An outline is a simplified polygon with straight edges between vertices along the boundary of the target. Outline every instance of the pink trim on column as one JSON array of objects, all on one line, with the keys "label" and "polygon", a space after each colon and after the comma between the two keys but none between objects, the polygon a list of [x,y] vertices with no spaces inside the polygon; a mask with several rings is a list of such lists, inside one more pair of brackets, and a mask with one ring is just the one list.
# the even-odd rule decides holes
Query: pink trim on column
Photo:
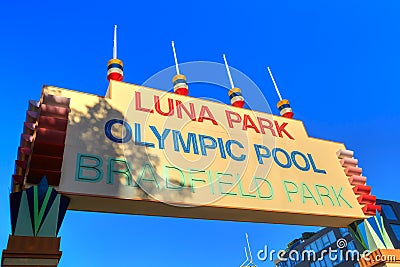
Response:
[{"label": "pink trim on column", "polygon": [[343,168],[344,167],[357,167],[358,164],[358,160],[353,158],[344,158],[340,160],[340,162]]},{"label": "pink trim on column", "polygon": [[347,179],[349,180],[349,181],[351,185],[365,185],[366,183],[366,177],[363,176],[353,175]]},{"label": "pink trim on column", "polygon": [[362,168],[356,167],[352,167],[350,166],[344,169],[346,176],[358,175],[359,177],[362,173]]}]

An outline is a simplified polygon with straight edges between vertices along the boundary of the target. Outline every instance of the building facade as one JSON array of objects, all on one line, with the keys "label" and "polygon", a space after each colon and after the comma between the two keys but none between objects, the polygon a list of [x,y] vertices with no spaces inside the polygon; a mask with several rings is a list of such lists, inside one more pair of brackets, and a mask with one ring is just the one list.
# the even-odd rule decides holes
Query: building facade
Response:
[{"label": "building facade", "polygon": [[[341,267],[348,266],[358,267],[358,259],[356,254],[358,253],[355,243],[350,234],[347,228],[323,228],[323,229],[315,233],[310,237],[306,239],[302,237],[286,249],[286,253],[274,262],[277,267],[330,267],[337,266]],[[337,242],[341,239],[341,243]]]},{"label": "building facade", "polygon": [[[355,243],[347,228],[333,228],[329,227],[312,234],[309,233],[291,242],[286,249],[286,253],[278,259],[274,260],[277,267],[339,267],[359,267],[358,260],[358,255],[361,255],[362,251],[360,252]],[[400,249],[400,203],[393,201],[377,199],[376,203],[382,207],[381,214],[384,220],[385,227],[395,248]]]}]

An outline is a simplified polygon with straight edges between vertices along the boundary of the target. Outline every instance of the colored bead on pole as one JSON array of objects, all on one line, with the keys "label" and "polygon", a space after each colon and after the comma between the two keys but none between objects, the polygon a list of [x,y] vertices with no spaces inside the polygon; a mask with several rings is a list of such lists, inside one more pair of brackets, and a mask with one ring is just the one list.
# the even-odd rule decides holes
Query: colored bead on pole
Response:
[{"label": "colored bead on pole", "polygon": [[232,89],[228,91],[228,96],[230,97],[231,105],[237,107],[243,107],[245,103],[242,95],[241,90],[240,88],[232,88]]},{"label": "colored bead on pole", "polygon": [[188,95],[188,85],[186,81],[186,77],[185,76],[181,74],[178,74],[174,76],[172,80],[174,88],[174,93],[182,95]]},{"label": "colored bead on pole", "polygon": [[110,80],[122,81],[123,79],[123,63],[121,60],[117,59],[112,59],[108,61],[108,67],[107,78],[110,82]]},{"label": "colored bead on pole", "polygon": [[180,74],[178,62],[175,48],[174,41],[171,42],[172,46],[175,64],[176,71],[177,75],[174,76],[172,80],[174,88],[174,93],[182,95],[188,95],[188,85],[186,79],[186,78],[184,75]]},{"label": "colored bead on pole", "polygon": [[232,107],[233,106],[242,108],[244,105],[245,104],[244,99],[242,95],[241,89],[237,87],[235,87],[233,81],[228,64],[226,58],[225,54],[223,54],[223,57],[225,66],[229,80],[231,87],[232,88],[228,91],[228,95],[230,99]]},{"label": "colored bead on pole", "polygon": [[280,100],[277,104],[277,106],[279,110],[281,116],[288,118],[292,118],[294,114],[290,105],[289,101],[286,99],[282,99],[284,100]]},{"label": "colored bead on pole", "polygon": [[281,116],[288,118],[292,118],[294,114],[290,105],[289,101],[286,99],[282,99],[279,89],[276,83],[272,73],[269,67],[267,67],[267,68],[277,94],[280,100],[279,102],[278,100],[277,106]]}]

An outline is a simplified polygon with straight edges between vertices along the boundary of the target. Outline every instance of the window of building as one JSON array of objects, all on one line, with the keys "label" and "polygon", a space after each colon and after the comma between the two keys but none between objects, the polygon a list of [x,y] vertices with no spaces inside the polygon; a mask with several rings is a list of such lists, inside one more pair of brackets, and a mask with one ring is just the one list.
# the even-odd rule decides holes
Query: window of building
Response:
[{"label": "window of building", "polygon": [[317,260],[318,261],[313,262],[315,267],[323,267],[321,265],[321,261]]},{"label": "window of building", "polygon": [[317,249],[316,251],[319,251],[323,249],[324,248],[321,238],[319,238],[315,241]]},{"label": "window of building", "polygon": [[336,242],[336,238],[334,233],[335,232],[331,231],[328,233],[328,237],[330,241],[330,244],[332,244]]},{"label": "window of building", "polygon": [[400,241],[400,225],[396,224],[390,224],[390,225],[392,229],[395,234],[396,238]]},{"label": "window of building", "polygon": [[332,256],[336,259],[333,262],[333,266],[335,266],[341,263],[341,261],[342,263],[344,259],[343,254],[341,250],[337,251],[339,252],[333,253],[334,256]]},{"label": "window of building", "polygon": [[317,259],[317,260],[310,263],[310,267],[333,267],[333,263],[332,262],[329,258],[329,254],[326,254],[323,259]]},{"label": "window of building", "polygon": [[381,207],[385,216],[388,220],[398,220],[398,219],[391,205],[385,204],[380,204]]},{"label": "window of building", "polygon": [[330,241],[327,234],[323,236],[322,235],[321,239],[323,247],[324,248],[330,245]]},{"label": "window of building", "polygon": [[348,228],[339,228],[340,232],[343,237],[349,234],[349,232]]},{"label": "window of building", "polygon": [[325,259],[324,258],[320,260],[319,259],[320,265],[322,267],[327,267],[327,265]]},{"label": "window of building", "polygon": [[298,264],[299,262],[300,264],[300,262],[299,258],[298,260],[296,256],[292,255],[293,260],[291,259],[288,260],[289,265],[288,263],[288,265],[293,267],[294,266]]},{"label": "window of building", "polygon": [[327,254],[324,256],[324,260],[326,264],[326,267],[333,267],[333,263],[331,259],[330,260],[330,256],[331,255]]},{"label": "window of building", "polygon": [[357,250],[354,240],[350,242],[348,242],[347,247],[347,249],[352,251]]},{"label": "window of building", "polygon": [[318,249],[316,245],[316,242],[315,241],[311,243],[310,246],[312,251],[317,252],[318,252]]}]

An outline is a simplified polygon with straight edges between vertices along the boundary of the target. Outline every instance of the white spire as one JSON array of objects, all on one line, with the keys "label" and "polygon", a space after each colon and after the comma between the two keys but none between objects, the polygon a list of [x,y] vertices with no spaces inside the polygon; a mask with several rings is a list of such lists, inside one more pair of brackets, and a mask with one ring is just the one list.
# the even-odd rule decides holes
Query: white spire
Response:
[{"label": "white spire", "polygon": [[113,47],[113,59],[117,59],[117,25],[114,25],[114,32]]},{"label": "white spire", "polygon": [[226,58],[225,54],[223,54],[223,57],[224,61],[228,76],[230,82],[231,88],[234,88],[234,85],[230,71]]},{"label": "white spire", "polygon": [[174,44],[174,41],[172,41],[172,47],[174,56],[176,71],[176,72],[179,76],[180,73],[178,64],[176,52]]},{"label": "white spire", "polygon": [[276,91],[280,100],[282,100],[282,98],[280,92],[273,76],[271,71],[269,67],[267,67],[267,69],[269,73],[273,83]]}]

